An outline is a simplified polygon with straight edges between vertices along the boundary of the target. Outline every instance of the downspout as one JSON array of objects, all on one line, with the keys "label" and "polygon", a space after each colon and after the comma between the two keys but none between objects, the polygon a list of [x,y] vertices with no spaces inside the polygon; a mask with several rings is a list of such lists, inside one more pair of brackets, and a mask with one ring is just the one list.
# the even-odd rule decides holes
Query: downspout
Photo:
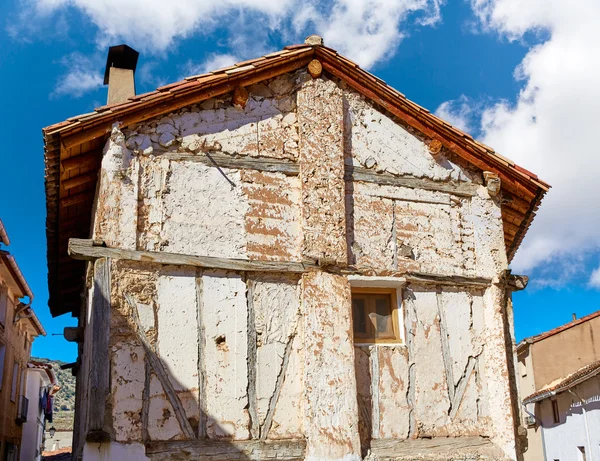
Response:
[{"label": "downspout", "polygon": [[582,410],[584,418],[584,424],[586,433],[587,449],[586,449],[590,457],[590,461],[594,461],[594,457],[592,453],[590,439],[588,423],[587,416],[587,412],[585,408],[585,401],[578,396],[575,392],[568,388],[568,392],[574,396],[580,402],[582,406]]},{"label": "downspout", "polygon": [[544,460],[548,461],[547,460],[546,451],[545,439],[544,434],[544,428],[542,420],[540,419],[534,414],[529,411],[523,401],[521,401],[521,405],[523,406],[525,413],[534,418],[539,424],[541,435]]}]

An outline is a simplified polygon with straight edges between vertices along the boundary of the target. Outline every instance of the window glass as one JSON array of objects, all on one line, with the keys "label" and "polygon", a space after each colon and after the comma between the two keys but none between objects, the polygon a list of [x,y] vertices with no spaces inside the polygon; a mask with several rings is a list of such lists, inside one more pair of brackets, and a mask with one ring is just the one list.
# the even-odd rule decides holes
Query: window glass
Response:
[{"label": "window glass", "polygon": [[552,407],[554,423],[559,423],[560,421],[560,416],[559,412],[558,403],[556,400],[552,400]]},{"label": "window glass", "polygon": [[365,305],[365,298],[354,298],[354,296],[352,300],[353,309],[354,332],[360,334],[366,334],[367,332],[366,318]]},{"label": "window glass", "polygon": [[355,337],[361,342],[369,343],[376,342],[380,340],[384,342],[396,341],[400,339],[397,322],[397,315],[395,307],[395,291],[385,292],[388,290],[377,290],[372,293],[368,292],[352,292],[352,305],[354,332]]}]

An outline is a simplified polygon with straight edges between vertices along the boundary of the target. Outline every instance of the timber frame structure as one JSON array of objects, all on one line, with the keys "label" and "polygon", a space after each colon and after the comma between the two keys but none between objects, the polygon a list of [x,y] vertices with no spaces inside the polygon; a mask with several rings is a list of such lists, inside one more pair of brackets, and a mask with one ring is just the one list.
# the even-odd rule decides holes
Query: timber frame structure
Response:
[{"label": "timber frame structure", "polygon": [[[49,305],[53,316],[69,313],[79,315],[86,264],[68,257],[69,238],[87,238],[90,234],[90,224],[103,148],[114,125],[125,127],[234,91],[243,99],[244,87],[306,67],[313,76],[322,72],[343,82],[375,103],[394,117],[400,123],[413,128],[430,139],[430,150],[434,154],[444,148],[490,175],[491,181],[500,179],[502,198],[502,214],[506,251],[510,262],[521,243],[549,186],[533,174],[435,116],[354,63],[321,43],[309,41],[305,44],[289,46],[280,51],[209,73],[190,77],[131,98],[127,102],[99,107],[90,113],[77,116],[44,129],[47,214]],[[437,190],[448,185],[440,182],[385,173],[380,174],[359,168],[347,168],[346,175],[360,180]],[[293,162],[273,161],[254,162],[252,168],[266,171],[287,171],[293,174],[298,168]],[[231,163],[242,169],[244,158],[214,155],[204,161]],[[469,185],[457,186],[453,193],[472,195]]]}]

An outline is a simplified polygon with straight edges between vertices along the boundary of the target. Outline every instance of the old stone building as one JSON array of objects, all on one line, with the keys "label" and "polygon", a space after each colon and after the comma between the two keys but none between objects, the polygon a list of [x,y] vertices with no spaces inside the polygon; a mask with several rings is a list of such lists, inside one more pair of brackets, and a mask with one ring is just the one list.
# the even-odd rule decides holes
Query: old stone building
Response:
[{"label": "old stone building", "polygon": [[[17,461],[21,453],[23,425],[28,420],[28,407],[30,403],[26,395],[26,377],[27,365],[30,358],[32,344],[35,338],[46,333],[31,306],[34,296],[14,257],[7,249],[10,244],[8,233],[0,219],[0,460]],[[37,401],[30,404],[35,405]]]},{"label": "old stone building", "polygon": [[429,113],[312,36],[306,43],[138,95],[130,94],[138,54],[126,46],[112,48],[106,72],[111,104],[45,129],[48,219],[50,308],[54,316],[69,313],[79,318],[79,329],[68,334],[78,345],[75,459],[225,460],[494,459],[517,459],[519,411],[514,368],[511,292],[524,287],[526,279],[511,275],[508,266],[549,187],[535,176]]}]

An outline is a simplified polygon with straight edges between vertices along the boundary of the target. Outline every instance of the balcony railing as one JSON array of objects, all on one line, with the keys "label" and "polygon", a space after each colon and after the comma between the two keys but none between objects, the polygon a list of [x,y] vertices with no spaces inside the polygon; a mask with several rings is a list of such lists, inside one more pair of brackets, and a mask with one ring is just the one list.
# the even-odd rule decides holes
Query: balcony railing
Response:
[{"label": "balcony railing", "polygon": [[21,396],[19,397],[17,417],[16,420],[17,424],[22,424],[27,421],[27,417],[29,401],[28,400],[25,396]]}]

